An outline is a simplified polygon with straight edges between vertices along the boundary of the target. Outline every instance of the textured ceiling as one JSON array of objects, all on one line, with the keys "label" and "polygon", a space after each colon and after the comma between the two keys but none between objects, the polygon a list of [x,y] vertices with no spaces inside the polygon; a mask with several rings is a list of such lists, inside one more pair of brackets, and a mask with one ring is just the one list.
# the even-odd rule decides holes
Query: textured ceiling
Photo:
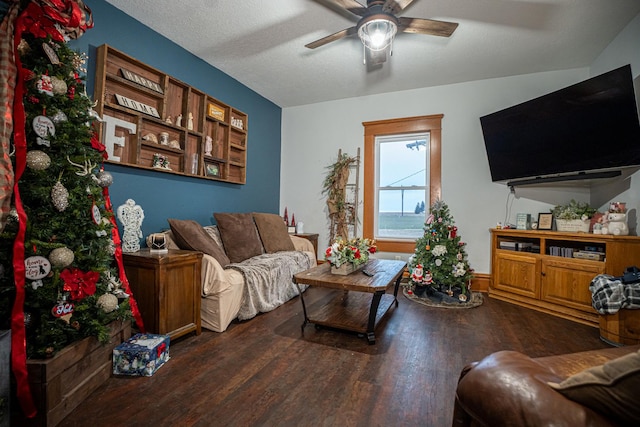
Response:
[{"label": "textured ceiling", "polygon": [[287,107],[373,94],[515,75],[588,66],[615,37],[640,11],[640,0],[415,0],[399,16],[436,19],[456,22],[460,24],[451,38],[402,33],[397,36],[393,46],[393,56],[381,66],[372,69],[363,64],[363,48],[356,35],[313,50],[305,48],[305,44],[353,25],[357,22],[357,17],[337,13],[320,0],[196,0],[186,1],[164,0],[105,0],[111,4],[282,107]]}]

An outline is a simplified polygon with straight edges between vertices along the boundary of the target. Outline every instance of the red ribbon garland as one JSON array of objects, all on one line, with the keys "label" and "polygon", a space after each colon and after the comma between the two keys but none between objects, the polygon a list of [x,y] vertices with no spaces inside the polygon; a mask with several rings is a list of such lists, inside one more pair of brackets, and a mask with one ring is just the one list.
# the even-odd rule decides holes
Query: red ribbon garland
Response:
[{"label": "red ribbon garland", "polygon": [[33,401],[29,385],[26,361],[26,334],[24,321],[25,279],[24,253],[25,253],[24,241],[26,229],[27,217],[22,204],[19,189],[19,181],[26,167],[26,154],[27,150],[25,128],[26,119],[23,102],[24,90],[24,81],[22,73],[22,66],[18,49],[28,12],[24,11],[19,16],[16,21],[14,41],[14,51],[16,67],[18,71],[13,108],[14,112],[15,177],[14,184],[14,201],[19,221],[18,230],[13,248],[13,264],[16,295],[12,311],[11,325],[12,335],[12,370],[16,379],[17,387],[16,394],[25,416],[29,418],[34,418],[37,412]]},{"label": "red ribbon garland", "polygon": [[[83,34],[86,30],[93,27],[93,21],[90,9],[83,4],[82,7],[88,14],[88,22],[84,11],[78,6],[78,1],[68,0],[64,1],[56,0],[49,1],[41,0],[42,5],[38,5],[39,2],[32,2],[28,4],[24,12],[25,16],[24,29],[31,33],[38,38],[45,38],[50,35],[55,41],[64,42],[64,35],[66,35],[72,38],[76,38]],[[65,34],[63,35],[60,31],[61,29]],[[56,24],[61,27],[57,29]]]},{"label": "red ribbon garland", "polygon": [[[119,277],[124,287],[124,291],[129,295],[129,304],[134,318],[139,329],[142,333],[146,333],[141,314],[138,308],[137,303],[130,288],[124,267],[122,252],[121,241],[115,217],[111,214],[110,221],[113,225],[112,230],[112,236],[115,246],[115,256],[119,271]],[[103,187],[103,194],[105,201],[105,207],[107,211],[113,214],[113,209],[110,198],[108,187]]]}]

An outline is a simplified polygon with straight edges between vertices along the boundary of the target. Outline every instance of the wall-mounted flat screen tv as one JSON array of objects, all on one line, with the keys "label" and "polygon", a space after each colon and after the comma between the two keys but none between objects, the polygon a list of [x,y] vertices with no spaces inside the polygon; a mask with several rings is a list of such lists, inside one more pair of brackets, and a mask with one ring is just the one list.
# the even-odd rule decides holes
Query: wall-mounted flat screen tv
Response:
[{"label": "wall-mounted flat screen tv", "polygon": [[491,175],[493,182],[510,181],[532,183],[540,179],[559,180],[554,178],[589,176],[588,171],[613,171],[620,168],[640,165],[640,128],[637,103],[630,66],[628,65],[512,107],[487,115],[480,118]]}]

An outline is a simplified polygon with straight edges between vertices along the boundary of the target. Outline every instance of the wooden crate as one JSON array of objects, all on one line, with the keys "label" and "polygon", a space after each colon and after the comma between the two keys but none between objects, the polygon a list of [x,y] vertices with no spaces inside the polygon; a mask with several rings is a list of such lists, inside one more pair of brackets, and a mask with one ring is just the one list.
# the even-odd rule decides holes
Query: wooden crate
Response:
[{"label": "wooden crate", "polygon": [[38,412],[35,418],[26,420],[22,414],[15,414],[13,425],[30,426],[41,426],[52,427],[57,425],[87,397],[111,376],[112,368],[112,350],[119,344],[131,336],[131,321],[118,321],[110,323],[111,335],[110,342],[102,346],[95,337],[86,338],[67,346],[50,359],[31,359],[27,361],[27,366],[32,396]]}]

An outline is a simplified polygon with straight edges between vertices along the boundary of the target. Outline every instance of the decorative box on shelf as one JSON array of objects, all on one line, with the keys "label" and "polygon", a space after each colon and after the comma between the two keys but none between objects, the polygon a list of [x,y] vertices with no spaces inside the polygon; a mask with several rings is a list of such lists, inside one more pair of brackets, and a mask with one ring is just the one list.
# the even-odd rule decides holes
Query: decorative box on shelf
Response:
[{"label": "decorative box on shelf", "polygon": [[583,221],[582,219],[570,220],[556,219],[556,225],[557,231],[568,232],[581,232],[588,233],[590,226],[590,220],[588,219]]},{"label": "decorative box on shelf", "polygon": [[142,376],[151,376],[165,363],[169,360],[169,349],[170,339],[168,335],[144,334],[138,333],[125,342],[117,346],[113,351],[113,373],[119,375]]}]

